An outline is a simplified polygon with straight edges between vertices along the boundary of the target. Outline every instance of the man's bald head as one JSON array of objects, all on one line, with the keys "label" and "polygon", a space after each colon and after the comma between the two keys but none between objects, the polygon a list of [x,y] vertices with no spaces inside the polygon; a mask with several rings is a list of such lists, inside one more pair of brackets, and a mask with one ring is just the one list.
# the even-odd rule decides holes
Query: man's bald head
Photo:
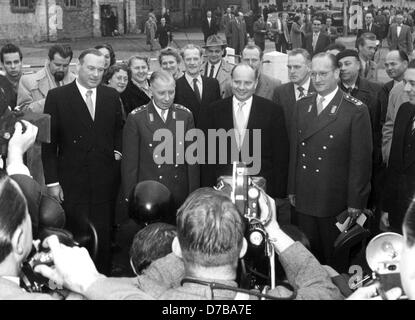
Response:
[{"label": "man's bald head", "polygon": [[233,69],[231,73],[231,77],[232,79],[231,83],[232,91],[233,95],[240,101],[245,101],[252,97],[255,92],[257,84],[257,71],[253,69],[250,65],[246,64],[237,64]]},{"label": "man's bald head", "polygon": [[389,77],[396,81],[401,81],[403,78],[405,71],[407,70],[409,61],[408,56],[404,51],[400,50],[392,50],[386,55],[385,62],[385,69]]}]

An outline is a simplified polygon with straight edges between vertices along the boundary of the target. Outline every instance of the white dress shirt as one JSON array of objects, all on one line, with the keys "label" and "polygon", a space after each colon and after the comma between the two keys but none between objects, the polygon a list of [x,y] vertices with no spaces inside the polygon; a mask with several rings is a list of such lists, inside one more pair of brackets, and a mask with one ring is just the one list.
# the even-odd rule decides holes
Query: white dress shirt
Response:
[{"label": "white dress shirt", "polygon": [[[222,63],[222,61],[221,61],[219,62],[214,65],[213,64],[214,68],[213,78],[216,78],[217,74],[219,71],[220,67]],[[209,61],[207,64],[207,76],[211,75],[210,74],[210,72],[212,65]]]},{"label": "white dress shirt", "polygon": [[402,26],[399,26],[398,24],[397,29],[397,37],[399,37],[401,32]]},{"label": "white dress shirt", "polygon": [[156,105],[155,101],[154,100],[152,101],[154,106],[155,106],[155,108],[161,119],[165,122],[167,119],[169,111],[169,110],[168,108],[164,118],[162,115],[162,113],[163,109],[162,109]]},{"label": "white dress shirt", "polygon": [[[339,88],[338,89],[338,85],[335,90],[334,90],[330,93],[328,95],[324,96],[324,100],[322,104],[323,106],[322,112],[327,106],[328,106],[336,94]],[[322,96],[319,93],[317,96],[317,101],[319,101],[320,100]]]},{"label": "white dress shirt", "polygon": [[207,19],[208,21],[209,29],[211,26],[211,18],[208,17]]},{"label": "white dress shirt", "polygon": [[[310,78],[308,78],[308,80],[302,85],[301,86],[303,89],[304,96],[306,96],[309,92],[310,82]],[[300,91],[297,89],[300,87],[299,85],[295,84],[294,85],[295,96],[296,100],[298,100],[300,95]]]},{"label": "white dress shirt", "polygon": [[[195,78],[199,81],[196,82],[199,89],[201,99],[203,95],[202,89],[203,91],[202,79],[200,75],[199,75]],[[192,89],[194,90],[193,84],[193,80],[194,78],[189,75],[186,73],[185,72],[185,77],[189,84]]]},{"label": "white dress shirt", "polygon": [[[253,97],[251,96],[250,98],[243,102],[246,104],[242,107],[242,110],[244,119],[244,123],[239,123],[238,126],[243,128],[246,129],[247,124],[249,117],[252,105]],[[233,109],[234,119],[237,119],[237,114],[241,101],[239,101],[234,95],[233,97]]]},{"label": "white dress shirt", "polygon": [[[85,102],[85,104],[87,104],[86,97],[87,91],[91,90],[92,91],[91,98],[93,105],[94,110],[96,115],[96,100],[97,90],[98,89],[94,88],[89,89],[83,86],[76,80],[76,85],[82,97]],[[89,109],[88,112],[89,114]]]}]

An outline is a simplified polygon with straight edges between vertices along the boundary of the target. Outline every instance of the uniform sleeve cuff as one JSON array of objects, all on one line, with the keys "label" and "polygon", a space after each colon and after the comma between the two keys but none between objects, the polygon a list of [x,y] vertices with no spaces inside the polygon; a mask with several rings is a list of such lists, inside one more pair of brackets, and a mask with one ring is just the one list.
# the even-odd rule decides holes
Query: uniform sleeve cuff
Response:
[{"label": "uniform sleeve cuff", "polygon": [[54,182],[56,183],[52,183],[45,185],[48,187],[54,187],[59,185],[59,182]]}]

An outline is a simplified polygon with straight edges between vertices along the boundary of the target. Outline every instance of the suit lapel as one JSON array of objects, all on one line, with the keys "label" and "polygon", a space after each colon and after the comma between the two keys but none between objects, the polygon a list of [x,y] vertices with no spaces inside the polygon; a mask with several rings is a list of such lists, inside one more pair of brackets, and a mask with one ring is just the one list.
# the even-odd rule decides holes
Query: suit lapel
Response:
[{"label": "suit lapel", "polygon": [[343,98],[343,93],[339,87],[339,89],[335,96],[321,113],[318,117],[315,113],[317,109],[316,103],[316,99],[313,99],[313,104],[311,110],[309,107],[307,114],[309,117],[314,116],[314,119],[309,122],[309,126],[304,131],[301,136],[301,140],[305,140],[323,129],[331,123],[337,119],[337,115]]},{"label": "suit lapel", "polygon": [[[91,128],[91,125],[93,125],[93,121],[89,112],[86,104],[76,84],[75,80],[70,86],[73,93],[72,95],[74,104],[72,102],[71,106],[74,110],[80,120],[87,128]],[[98,99],[98,89],[97,91],[97,101]],[[96,105],[98,104],[97,102]]]}]

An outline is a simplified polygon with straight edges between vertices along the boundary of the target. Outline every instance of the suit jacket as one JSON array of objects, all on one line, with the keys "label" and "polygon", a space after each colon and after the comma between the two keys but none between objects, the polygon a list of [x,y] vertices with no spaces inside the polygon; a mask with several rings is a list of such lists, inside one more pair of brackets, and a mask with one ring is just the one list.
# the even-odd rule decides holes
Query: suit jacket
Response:
[{"label": "suit jacket", "polygon": [[128,114],[133,110],[143,105],[146,105],[149,101],[150,103],[150,96],[149,98],[145,92],[144,92],[139,88],[130,80],[125,90],[121,94],[120,96],[123,103],[126,114]]},{"label": "suit jacket", "polygon": [[217,23],[215,18],[213,16],[211,19],[210,28],[209,25],[208,20],[206,16],[202,21],[202,31],[204,35],[205,39],[206,39],[210,36],[217,33]]},{"label": "suit jacket", "polygon": [[4,98],[12,110],[16,107],[16,97],[12,86],[6,77],[2,75],[0,75],[0,96],[4,97]]},{"label": "suit jacket", "polygon": [[[123,190],[126,198],[138,182],[148,180],[158,181],[166,186],[172,194],[177,208],[181,205],[189,193],[199,187],[199,170],[197,164],[193,165],[188,165],[184,156],[185,148],[182,150],[177,146],[182,145],[187,147],[189,143],[184,141],[184,137],[180,137],[180,132],[176,132],[176,123],[183,122],[184,126],[184,135],[189,130],[194,128],[193,117],[189,109],[175,103],[170,109],[165,122],[161,119],[154,106],[152,101],[147,104],[132,111],[128,117],[123,132],[123,147],[124,155],[121,162]],[[169,130],[172,134],[173,141],[171,141],[173,162],[160,164],[156,163],[157,157],[156,152],[161,143],[154,140],[154,134],[159,129]],[[177,161],[182,156],[184,162]]]},{"label": "suit jacket", "polygon": [[331,43],[334,43],[338,36],[337,28],[333,26],[330,26],[329,29],[326,25],[324,28],[324,30],[329,37]]},{"label": "suit jacket", "polygon": [[[296,98],[294,88],[294,84],[291,82],[282,84],[282,85],[276,88],[274,96],[272,100],[274,102],[282,107],[284,111],[286,127],[287,129],[287,134],[289,135],[291,131],[291,125],[292,119],[296,105]],[[315,92],[314,88],[311,81],[310,82],[309,89],[308,93]]]},{"label": "suit jacket", "polygon": [[316,92],[298,101],[292,124],[290,144],[290,160],[288,192],[296,195],[296,211],[315,217],[332,217],[339,214],[349,207],[361,209],[365,209],[370,191],[370,185],[372,161],[372,143],[370,117],[367,107],[358,100],[346,94],[340,88],[335,96],[326,108],[317,117]]},{"label": "suit jacket", "polygon": [[247,32],[246,25],[244,21],[238,23],[236,19],[233,19],[228,25],[228,33],[230,34],[230,38],[231,42],[230,42],[229,46],[235,49],[235,54],[240,54],[243,49],[247,43]]},{"label": "suit jacket", "polygon": [[[230,84],[231,78],[231,73],[233,66],[226,61],[226,60],[222,59],[221,64],[218,71],[216,75],[216,79],[219,83],[221,95],[223,99],[226,95],[226,93]],[[208,72],[209,74],[210,70],[207,70],[208,63],[207,62],[202,65],[201,75],[202,74],[206,77],[208,77]]]},{"label": "suit jacket", "polygon": [[[249,148],[250,155],[255,154],[254,147],[261,147],[261,167],[258,175],[266,178],[267,192],[272,197],[284,198],[286,194],[287,171],[288,161],[288,138],[284,121],[284,116],[282,108],[270,101],[258,96],[254,95],[251,110],[246,129],[249,130],[249,136],[245,137],[244,142],[244,147]],[[215,102],[205,109],[200,118],[200,127],[204,132],[207,138],[208,129],[223,129],[228,132],[234,128],[232,97]],[[227,159],[227,164],[219,164],[219,154],[223,155],[225,151],[217,146],[216,151],[216,164],[210,165],[203,165],[201,168],[201,182],[202,186],[214,186],[218,177],[222,175],[232,175],[232,154],[239,154],[237,150],[232,148],[231,143],[228,143],[226,151]],[[253,129],[261,129],[261,142],[260,146],[254,146],[253,137]]]},{"label": "suit jacket", "polygon": [[[24,110],[29,109],[37,113],[43,113],[45,100],[49,90],[57,87],[56,83],[53,77],[50,73],[47,66],[46,66],[34,74],[23,75],[20,80],[17,99],[17,104],[23,107]],[[75,75],[70,72],[69,71],[62,81],[64,85],[71,83],[75,80]]]},{"label": "suit jacket", "polygon": [[369,30],[368,27],[367,29],[365,22],[364,24],[364,28],[358,30],[356,38],[356,48],[357,46],[357,41],[360,37],[362,34],[370,32],[374,34],[375,34],[377,40],[381,40],[381,30],[380,26],[374,23],[373,22]]},{"label": "suit jacket", "polygon": [[325,33],[321,31],[318,38],[316,43],[315,50],[313,50],[312,41],[313,43],[313,33],[310,34],[306,34],[304,40],[304,44],[303,48],[307,50],[310,54],[312,56],[325,50],[325,49],[329,44],[330,46],[330,37]]},{"label": "suit jacket", "polygon": [[196,126],[197,126],[199,117],[199,113],[211,103],[221,99],[221,93],[218,80],[214,79],[208,77],[202,76],[202,95],[200,104],[197,99],[193,89],[189,84],[184,74],[183,76],[176,81],[176,89],[175,98],[174,102],[183,106],[187,108],[192,112],[193,116]]},{"label": "suit jacket", "polygon": [[158,24],[156,32],[155,38],[158,38],[160,44],[162,48],[163,48],[167,47],[170,37],[171,30],[170,26],[166,24],[163,26],[160,24]]},{"label": "suit jacket", "polygon": [[400,229],[406,211],[412,201],[415,188],[415,149],[407,146],[413,144],[415,139],[411,132],[413,125],[413,121],[415,114],[415,107],[408,102],[400,106],[396,116],[390,153],[385,187],[383,209],[389,213],[389,220],[392,227],[396,229]]},{"label": "suit jacket", "polygon": [[367,80],[376,82],[378,79],[378,72],[377,63],[371,60],[369,60],[368,63],[368,65],[366,69],[362,67],[360,70],[359,74],[361,78],[365,78]]},{"label": "suit jacket", "polygon": [[388,44],[389,46],[389,50],[401,50],[405,51],[408,55],[412,54],[413,48],[413,42],[411,30],[409,26],[403,24],[401,30],[399,37],[397,35],[397,24],[392,24],[389,29],[387,37]]},{"label": "suit jacket", "polygon": [[44,166],[46,184],[59,182],[63,189],[65,202],[72,203],[100,203],[111,201],[115,194],[116,170],[118,166],[114,156],[114,150],[121,152],[122,126],[122,120],[121,107],[118,93],[114,89],[101,85],[97,87],[95,114],[95,120],[93,121],[84,100],[79,91],[75,81],[68,85],[50,90],[46,99],[44,112],[51,115],[51,143],[42,145],[42,159]]},{"label": "suit jacket", "polygon": [[222,21],[223,23],[223,28],[225,33],[226,39],[227,37],[228,46],[230,45],[229,40],[230,42],[231,32],[229,28],[229,24],[231,23],[231,21],[235,19],[235,17],[232,13],[230,18],[228,14],[225,14],[223,17]]}]

